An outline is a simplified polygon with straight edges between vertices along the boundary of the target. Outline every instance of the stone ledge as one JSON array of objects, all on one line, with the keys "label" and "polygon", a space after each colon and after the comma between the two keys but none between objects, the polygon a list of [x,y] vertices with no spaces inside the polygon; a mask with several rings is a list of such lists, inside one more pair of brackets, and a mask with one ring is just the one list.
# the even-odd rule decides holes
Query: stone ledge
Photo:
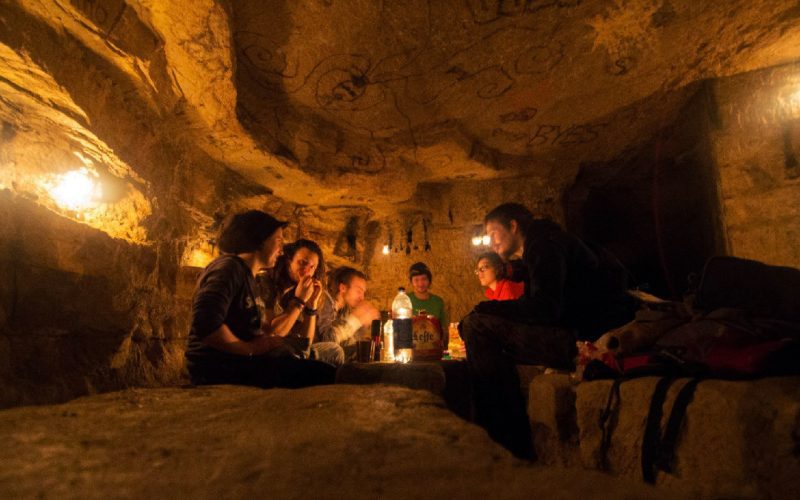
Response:
[{"label": "stone ledge", "polygon": [[466,420],[470,420],[471,414],[471,402],[470,385],[466,363],[458,360],[444,360],[433,362],[414,362],[406,364],[398,363],[347,363],[337,371],[336,384],[374,385],[382,384],[406,387],[411,389],[426,390],[443,398],[450,410]]},{"label": "stone ledge", "polygon": [[[657,486],[679,487],[697,498],[748,497],[800,498],[800,434],[800,377],[788,377],[745,381],[708,380],[701,382],[689,407],[676,451],[675,470],[669,474],[660,471],[657,477]],[[605,407],[612,381],[598,381],[571,386],[566,376],[549,375],[535,378],[531,385],[529,411],[537,452],[544,463],[600,469],[600,445],[602,433],[599,424],[600,415]],[[624,382],[621,387],[621,401],[618,419],[607,456],[610,473],[641,480],[641,443],[651,397],[657,378],[649,377]],[[676,394],[685,381],[677,381],[669,390],[665,405],[664,426]]]},{"label": "stone ledge", "polygon": [[576,466],[580,464],[578,430],[576,418],[576,403],[575,388],[567,374],[549,374],[535,377],[530,383],[528,393],[528,412],[531,424],[532,435],[539,462],[547,465]]},{"label": "stone ledge", "polygon": [[518,461],[488,438],[484,431],[447,412],[441,399],[427,392],[387,386],[342,386],[264,390],[233,386],[132,390],[82,398],[62,405],[17,408],[0,412],[0,498],[163,498],[504,498],[670,498],[665,494],[647,486],[589,471],[579,472],[533,466]]}]

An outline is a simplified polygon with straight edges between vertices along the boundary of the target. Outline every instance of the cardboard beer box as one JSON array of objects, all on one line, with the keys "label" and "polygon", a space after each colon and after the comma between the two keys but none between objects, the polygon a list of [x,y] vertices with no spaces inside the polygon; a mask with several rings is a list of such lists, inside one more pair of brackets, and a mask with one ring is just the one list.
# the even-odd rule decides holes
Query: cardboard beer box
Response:
[{"label": "cardboard beer box", "polygon": [[413,338],[413,360],[441,360],[443,351],[442,328],[437,318],[424,312],[420,312],[420,314],[414,317],[412,322]]}]

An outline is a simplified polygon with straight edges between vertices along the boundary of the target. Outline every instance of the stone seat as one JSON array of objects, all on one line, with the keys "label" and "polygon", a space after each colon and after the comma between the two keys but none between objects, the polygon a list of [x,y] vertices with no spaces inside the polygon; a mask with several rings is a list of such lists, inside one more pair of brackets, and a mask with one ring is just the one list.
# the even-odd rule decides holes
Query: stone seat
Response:
[{"label": "stone seat", "polygon": [[[450,410],[466,420],[473,420],[472,397],[468,370],[465,360],[461,359],[415,362],[407,364],[397,363],[347,363],[337,371],[336,384],[381,384],[396,385],[416,389],[427,390],[442,397]],[[520,389],[527,402],[531,382],[545,372],[545,367],[536,365],[517,365],[516,367],[520,382]]]},{"label": "stone seat", "polygon": [[[699,384],[688,409],[676,450],[673,473],[658,472],[656,486],[681,488],[694,498],[800,498],[800,416],[800,376],[744,381],[705,380]],[[539,460],[546,464],[602,470],[600,449],[602,433],[599,423],[600,415],[606,405],[612,381],[595,381],[572,385],[567,375],[544,375],[534,379],[530,386],[528,410]],[[648,377],[624,382],[621,386],[619,412],[606,458],[607,469],[613,474],[641,480],[641,444],[653,389],[658,378]],[[664,406],[663,429],[675,396],[686,380],[679,380],[670,388]]]},{"label": "stone seat", "polygon": [[510,498],[671,498],[675,496],[641,484],[590,471],[577,475],[561,469],[523,464],[489,438],[484,431],[447,411],[441,398],[425,391],[382,385],[335,385],[296,390],[219,386],[129,390],[85,397],[60,405],[13,408],[0,413],[0,498],[384,498]]},{"label": "stone seat", "polygon": [[339,368],[336,377],[336,384],[350,384],[363,385],[382,384],[402,386],[413,389],[426,390],[443,398],[448,408],[461,417],[467,420],[471,419],[471,400],[466,362],[460,360],[442,360],[438,361],[417,361],[405,364],[401,363],[348,363]]}]

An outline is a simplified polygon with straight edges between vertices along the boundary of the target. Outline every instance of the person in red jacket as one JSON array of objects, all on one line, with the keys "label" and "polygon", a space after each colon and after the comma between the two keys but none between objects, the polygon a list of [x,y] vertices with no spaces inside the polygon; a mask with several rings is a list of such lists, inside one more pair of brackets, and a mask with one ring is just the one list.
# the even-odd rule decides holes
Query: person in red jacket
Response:
[{"label": "person in red jacket", "polygon": [[506,266],[497,253],[491,252],[487,252],[478,257],[475,273],[478,277],[481,286],[486,287],[484,292],[486,297],[490,300],[515,300],[524,294],[524,282],[515,282],[507,279]]}]

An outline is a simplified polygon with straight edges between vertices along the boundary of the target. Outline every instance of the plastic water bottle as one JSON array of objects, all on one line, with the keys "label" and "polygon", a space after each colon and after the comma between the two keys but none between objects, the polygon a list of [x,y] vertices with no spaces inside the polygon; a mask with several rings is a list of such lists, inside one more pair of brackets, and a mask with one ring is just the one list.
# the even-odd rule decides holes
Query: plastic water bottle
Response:
[{"label": "plastic water bottle", "polygon": [[410,298],[406,295],[404,287],[400,287],[397,294],[392,303],[392,320],[394,348],[394,357],[396,362],[407,363],[412,361],[413,351],[412,308],[412,304]]},{"label": "plastic water bottle", "polygon": [[384,335],[383,338],[381,354],[381,361],[388,362],[395,362],[393,331],[392,324],[392,320],[388,319],[383,326]]}]

